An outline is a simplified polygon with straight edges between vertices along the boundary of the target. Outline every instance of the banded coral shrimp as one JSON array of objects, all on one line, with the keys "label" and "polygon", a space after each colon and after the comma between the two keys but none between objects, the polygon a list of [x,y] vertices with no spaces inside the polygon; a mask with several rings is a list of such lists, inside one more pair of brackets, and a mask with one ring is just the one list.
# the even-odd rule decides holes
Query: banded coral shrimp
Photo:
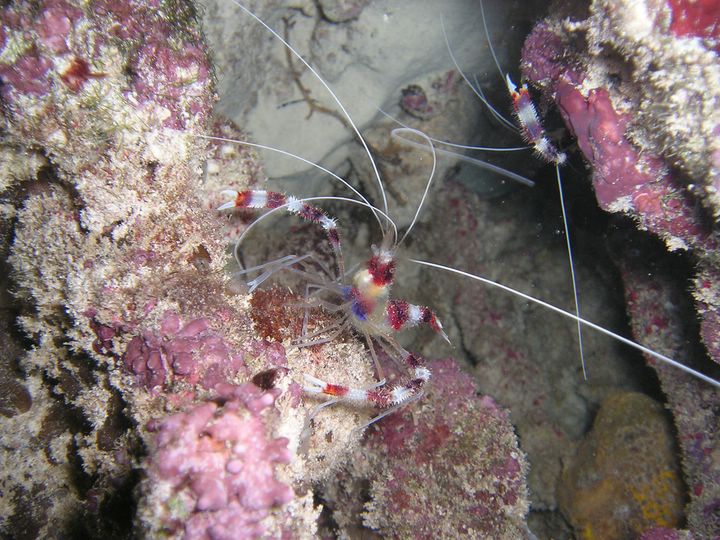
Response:
[{"label": "banded coral shrimp", "polygon": [[[565,366],[573,362],[565,356],[575,347],[565,347],[565,353],[555,354],[546,352],[543,347],[548,340],[546,335],[558,336],[564,333],[574,337],[574,332],[552,326],[544,320],[544,314],[524,305],[522,316],[508,315],[508,302],[502,301],[480,313],[456,311],[457,327],[450,338],[458,338],[464,350],[479,363],[490,363],[492,358],[499,360],[494,374],[483,377],[488,392],[512,392],[511,386],[517,386],[515,393],[523,393],[518,406],[519,415],[526,417],[524,431],[526,440],[530,439],[529,432],[534,431],[539,435],[536,440],[546,437],[558,426],[564,437],[577,434],[585,428],[583,415],[577,415],[576,409],[590,410],[604,392],[602,388],[591,389],[585,394],[563,395],[553,383],[538,391],[527,393],[529,379],[564,379],[578,375],[574,367],[571,372],[553,370],[549,357],[556,356]],[[450,205],[465,223],[455,224],[456,230],[465,229],[466,236],[476,233],[478,226],[468,227],[467,223],[478,219],[479,214],[498,217],[501,224],[506,225],[513,212],[496,203],[484,205],[473,196],[460,188],[455,187],[454,197],[450,197]],[[513,277],[505,268],[487,271],[486,261],[490,257],[484,253],[481,240],[466,239],[460,248],[445,244],[442,252],[460,266],[467,265],[468,260],[463,252],[471,252],[477,260],[471,265],[473,274],[480,273],[494,277],[501,275],[501,281],[513,281]],[[564,250],[558,263],[539,261],[539,248],[530,254],[536,259],[519,262],[516,258],[513,264],[526,267],[525,275],[535,275],[534,280],[549,279],[546,274],[559,274],[558,268],[564,267]],[[496,251],[515,251],[514,256],[528,250],[528,243],[519,243],[518,238],[527,225],[517,224],[515,230],[509,232],[493,226],[492,233],[503,241]],[[439,224],[443,210],[438,210],[435,219],[430,218],[430,225],[421,226],[420,234],[416,231],[414,249],[421,242],[428,251],[439,251]],[[464,298],[456,298],[464,288],[443,280],[439,302],[426,302],[436,307],[444,302],[460,304],[476,303],[490,294],[480,293],[469,302]],[[506,325],[514,326],[518,333],[500,336],[477,336],[476,328],[494,319],[497,332],[507,333]],[[603,366],[615,375],[591,373],[592,381],[600,387],[614,378],[622,378],[620,363]],[[437,278],[424,277],[412,282],[418,290],[428,289],[427,283],[437,283]],[[552,282],[551,289],[565,289],[570,278],[564,275]],[[542,409],[542,402],[553,401],[555,405],[565,400],[553,415]],[[542,495],[538,506],[552,508],[554,495],[547,493]],[[592,353],[590,358],[613,357],[612,346],[600,352]],[[534,339],[525,334],[533,325],[543,329]],[[542,416],[551,416],[553,428],[549,428],[537,419]],[[559,468],[559,459],[553,455],[546,470]],[[588,301],[588,318],[601,321]],[[520,339],[530,339],[529,345],[523,346],[518,345]],[[542,235],[531,235],[530,245]],[[597,361],[590,365],[599,366]],[[420,350],[427,349],[420,344]],[[511,196],[522,199],[521,195]],[[592,351],[592,343],[587,345]]]}]

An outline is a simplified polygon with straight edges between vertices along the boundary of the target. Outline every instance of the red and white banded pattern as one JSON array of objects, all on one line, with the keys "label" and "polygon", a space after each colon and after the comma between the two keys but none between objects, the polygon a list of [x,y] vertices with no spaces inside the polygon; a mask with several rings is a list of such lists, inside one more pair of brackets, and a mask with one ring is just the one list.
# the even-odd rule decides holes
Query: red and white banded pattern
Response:
[{"label": "red and white banded pattern", "polygon": [[367,261],[367,270],[372,279],[373,284],[378,287],[389,287],[393,284],[396,267],[393,251],[381,249],[373,247],[374,255]]},{"label": "red and white banded pattern", "polygon": [[512,98],[515,115],[520,125],[523,137],[528,143],[532,145],[536,153],[543,159],[551,163],[562,165],[566,160],[566,155],[555,147],[545,133],[534,105],[526,84],[524,84],[519,88],[514,84],[508,75],[506,75],[506,84]]},{"label": "red and white banded pattern", "polygon": [[388,324],[394,331],[398,331],[416,326],[420,324],[426,324],[436,332],[440,334],[449,343],[449,339],[445,333],[439,320],[433,311],[426,307],[411,304],[403,300],[398,299],[388,300],[386,311],[386,319]]},{"label": "red and white banded pattern", "polygon": [[[384,380],[369,388],[361,389],[327,382],[305,373],[305,392],[328,397],[328,401],[320,405],[310,414],[311,418],[326,405],[341,401],[362,406],[369,406],[386,410],[371,421],[375,421],[399,407],[420,397],[426,384],[431,377],[431,372],[421,364],[413,354],[407,352],[394,342],[391,335],[395,332],[421,324],[426,324],[449,341],[440,322],[433,311],[426,307],[411,304],[403,300],[389,298],[389,291],[394,281],[396,266],[394,249],[373,247],[373,255],[362,269],[355,273],[352,286],[345,286],[340,241],[336,221],[317,208],[300,199],[277,192],[258,190],[237,191],[228,189],[222,193],[232,199],[219,207],[218,210],[245,208],[276,210],[283,208],[309,222],[320,224],[324,228],[337,257],[339,271],[338,280],[342,285],[342,295],[348,306],[348,314],[354,325],[368,340],[375,339],[383,343],[391,345],[397,360],[404,363],[409,370],[404,382],[386,386]],[[373,352],[379,379],[383,377],[382,368]]]},{"label": "red and white banded pattern", "polygon": [[261,190],[248,190],[239,192],[235,190],[225,190],[221,193],[233,199],[218,207],[220,211],[234,208],[275,209],[284,206],[288,212],[299,216],[309,222],[320,224],[326,232],[329,241],[335,253],[341,273],[340,275],[344,274],[344,266],[342,261],[341,242],[336,220],[328,216],[325,212],[318,208],[310,205],[300,199],[277,192]]},{"label": "red and white banded pattern", "polygon": [[419,397],[426,383],[431,377],[431,371],[420,364],[413,354],[409,354],[405,361],[411,369],[411,378],[403,384],[388,386],[381,385],[368,389],[361,389],[329,383],[305,373],[306,386],[303,391],[313,394],[321,394],[334,399],[336,401],[342,401],[358,405],[370,406],[380,409],[387,409],[400,406],[414,398]]}]

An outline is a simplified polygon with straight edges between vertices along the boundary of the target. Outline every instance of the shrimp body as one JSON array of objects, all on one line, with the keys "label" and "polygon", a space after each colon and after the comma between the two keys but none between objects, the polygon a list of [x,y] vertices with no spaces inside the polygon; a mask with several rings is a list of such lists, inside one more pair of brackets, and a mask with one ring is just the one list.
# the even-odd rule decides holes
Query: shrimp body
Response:
[{"label": "shrimp body", "polygon": [[364,268],[356,272],[353,278],[353,285],[345,289],[345,298],[350,304],[353,326],[362,333],[366,332],[372,335],[388,335],[391,330],[387,323],[385,315],[390,297],[390,289],[394,279],[395,267],[395,259],[390,251],[378,250],[367,262]]},{"label": "shrimp body", "polygon": [[[315,293],[305,299],[311,304],[320,295],[331,296],[323,303],[341,314],[339,318],[327,331],[335,335],[351,327],[364,337],[374,360],[379,382],[370,389],[359,389],[327,382],[305,373],[305,391],[312,394],[321,394],[335,401],[345,401],[388,410],[373,420],[374,421],[402,405],[421,396],[424,387],[431,377],[430,371],[420,363],[417,357],[400,346],[393,337],[396,332],[424,323],[448,340],[435,313],[427,307],[411,304],[404,300],[391,298],[390,291],[395,278],[397,244],[393,242],[394,235],[386,235],[380,248],[373,246],[373,254],[353,276],[350,284],[345,283],[344,263],[336,220],[306,201],[275,192],[256,190],[242,191],[227,190],[223,193],[232,199],[219,207],[219,211],[240,208],[268,209],[272,212],[283,209],[309,222],[321,225],[335,254],[338,272],[334,278],[314,273],[302,264],[309,255],[301,257],[288,256],[281,259],[282,263],[270,272],[263,266],[268,276],[280,269],[296,269],[313,284]],[[372,343],[377,342],[388,355],[407,370],[406,381],[386,387],[383,370]],[[316,335],[300,337],[299,346],[306,346],[326,342],[327,338],[313,339]],[[392,243],[392,248],[384,247]]]},{"label": "shrimp body", "polygon": [[389,294],[395,271],[395,261],[391,252],[376,249],[376,254],[368,261],[365,269],[356,272],[353,279],[353,286],[346,288],[346,300],[351,303],[352,323],[358,331],[375,336],[389,337],[393,333],[422,324],[427,324],[434,331],[448,340],[437,317],[429,308],[412,304],[400,299],[391,299]]}]

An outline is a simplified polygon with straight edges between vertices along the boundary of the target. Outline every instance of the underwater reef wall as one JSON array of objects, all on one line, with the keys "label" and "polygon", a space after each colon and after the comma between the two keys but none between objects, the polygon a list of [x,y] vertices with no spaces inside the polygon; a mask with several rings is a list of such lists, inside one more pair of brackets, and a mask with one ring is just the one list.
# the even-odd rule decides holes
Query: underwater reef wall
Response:
[{"label": "underwater reef wall", "polygon": [[[214,74],[193,2],[181,0],[161,2],[51,0],[11,3],[0,10],[0,138],[1,333],[0,392],[0,532],[9,537],[311,538],[326,536],[526,538],[530,476],[541,488],[534,503],[543,511],[557,507],[555,487],[573,438],[580,435],[594,400],[555,392],[568,376],[566,348],[542,359],[534,346],[559,339],[561,329],[546,324],[532,342],[519,344],[530,323],[508,315],[507,301],[489,303],[483,290],[446,286],[445,302],[469,307],[458,312],[460,343],[483,355],[472,379],[453,359],[428,360],[434,381],[422,400],[360,433],[374,412],[337,405],[326,409],[308,426],[307,415],[317,403],[301,393],[303,373],[362,388],[376,382],[365,344],[351,336],[301,350],[290,344],[303,328],[302,298],[277,286],[247,295],[231,277],[229,243],[254,217],[246,213],[230,217],[216,213],[221,189],[263,188],[266,176],[256,154],[237,145],[208,143],[196,133],[244,139],[243,129],[213,117]],[[540,22],[526,44],[524,73],[557,104],[593,169],[598,201],[606,210],[627,213],[673,248],[689,250],[697,260],[696,298],[703,339],[712,357],[718,359],[717,218],[717,35],[692,2],[597,1],[567,19],[553,18]],[[688,492],[687,532],[670,530],[682,518],[672,511],[670,526],[647,531],[645,538],[714,537],[720,530],[720,468],[717,462],[717,391],[661,365],[657,367],[678,431]],[[626,302],[638,340],[673,357],[691,361],[671,279],[649,279],[644,267],[618,252],[617,261],[627,289]],[[509,247],[521,236],[505,226],[513,211],[486,205],[484,216],[457,184],[443,191],[455,210],[453,226],[468,237],[461,251],[483,252],[477,229],[492,229]],[[326,243],[321,231],[286,230],[254,241],[271,258]],[[560,288],[563,278],[535,245],[533,255],[514,265],[532,274],[541,266],[551,289]],[[564,454],[550,453],[531,471],[510,420],[538,454],[562,441]],[[345,20],[366,4],[321,2],[329,17]],[[664,517],[667,501],[641,493],[639,511]],[[499,395],[522,394],[524,400],[511,418]],[[446,244],[437,248],[460,266],[466,254]],[[622,379],[624,372],[609,358],[602,368]],[[326,313],[311,312],[317,326],[332,322]],[[678,499],[675,468],[668,498]],[[469,268],[484,273],[484,260]],[[651,477],[644,485],[649,492],[657,485]],[[644,437],[645,451],[658,439]]]},{"label": "underwater reef wall", "polygon": [[[525,43],[522,65],[524,77],[541,89],[547,103],[554,102],[591,169],[593,186],[599,206],[609,212],[630,216],[639,229],[648,231],[662,240],[668,251],[687,251],[696,265],[692,289],[701,338],[708,355],[715,363],[720,363],[720,296],[718,234],[720,171],[720,66],[717,24],[720,8],[719,2],[607,0],[594,0],[588,4],[569,8],[567,3],[556,14],[537,24]],[[720,535],[720,466],[711,456],[717,451],[719,437],[716,411],[720,399],[717,391],[663,366],[655,366],[675,419],[690,496],[687,527],[702,539]],[[687,324],[676,311],[678,290],[681,294],[686,285],[675,283],[662,268],[648,274],[647,261],[638,261],[630,246],[619,246],[615,256],[626,290],[626,300],[635,338],[651,348],[692,363],[699,353],[682,337]]]},{"label": "underwater reef wall", "polygon": [[[236,128],[210,118],[215,99],[212,70],[193,4],[182,0],[165,2],[105,1],[89,3],[53,0],[11,3],[0,11],[0,72],[3,122],[1,188],[3,254],[8,256],[2,291],[12,308],[3,311],[2,343],[9,344],[1,367],[0,532],[14,538],[121,537],[216,538],[314,538],[322,508],[314,499],[318,484],[341,476],[354,452],[379,463],[368,470],[346,473],[374,486],[355,495],[362,522],[389,537],[400,537],[419,520],[425,537],[434,535],[427,521],[442,520],[471,537],[517,537],[525,533],[527,467],[506,411],[480,396],[451,359],[436,363],[439,389],[422,400],[421,418],[427,423],[411,437],[393,437],[390,425],[374,430],[361,451],[359,426],[370,418],[371,412],[336,405],[317,417],[308,440],[306,418],[314,402],[303,398],[298,384],[304,372],[357,387],[374,383],[366,348],[354,339],[301,350],[289,346],[287,328],[301,328],[302,312],[289,306],[298,299],[274,289],[253,297],[234,291],[228,271],[227,238],[248,216],[229,221],[213,210],[213,195],[222,187],[248,188],[265,181],[256,156],[235,146],[208,144],[195,133],[241,136]],[[426,471],[451,466],[441,485],[423,482]],[[444,390],[458,392],[462,402],[451,415]],[[460,506],[455,497],[435,497],[438,491],[473,496]],[[384,479],[406,469],[406,483]],[[394,422],[412,424],[410,411]]]}]

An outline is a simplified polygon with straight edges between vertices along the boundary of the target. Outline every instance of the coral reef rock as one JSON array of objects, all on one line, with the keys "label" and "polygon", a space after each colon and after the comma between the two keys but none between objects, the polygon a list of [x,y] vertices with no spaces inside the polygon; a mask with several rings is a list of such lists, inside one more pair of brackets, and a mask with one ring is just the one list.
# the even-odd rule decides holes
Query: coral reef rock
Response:
[{"label": "coral reef rock", "polygon": [[664,413],[662,406],[643,394],[635,393],[618,393],[610,396],[604,401],[598,413],[592,429],[580,445],[577,454],[570,462],[564,473],[559,493],[560,506],[582,538],[632,538],[652,527],[676,527],[683,517],[684,489],[674,443],[671,425]]},{"label": "coral reef rock", "polygon": [[[634,246],[627,236],[614,242],[613,256],[622,276],[634,337],[642,344],[704,370],[716,378],[720,361],[720,282],[717,270],[720,260],[718,247],[720,124],[720,64],[717,29],[718,2],[594,0],[586,6],[569,5],[537,24],[525,42],[522,64],[523,75],[542,91],[545,104],[554,102],[592,171],[592,183],[598,204],[608,212],[630,217],[639,229],[659,237],[668,252],[686,252],[695,276],[691,276],[693,305],[686,309],[686,273],[670,274],[656,256]],[[720,402],[718,390],[649,360],[657,371],[676,425],[690,502],[686,510],[688,530],[702,537],[717,537],[720,532],[720,469],[713,457],[719,445],[716,412]],[[707,353],[700,349],[692,321],[699,320],[699,338]]]},{"label": "coral reef rock", "polygon": [[[425,396],[415,407],[389,417],[376,425],[354,456],[345,472],[326,486],[326,495],[333,517],[344,535],[362,525],[378,531],[384,538],[523,538],[527,533],[525,517],[529,509],[525,479],[527,464],[524,454],[519,450],[508,413],[487,396],[478,396],[473,379],[460,371],[456,363],[448,359],[428,364],[434,375],[433,384]],[[358,509],[356,501],[362,495],[370,499],[363,508]]]}]

